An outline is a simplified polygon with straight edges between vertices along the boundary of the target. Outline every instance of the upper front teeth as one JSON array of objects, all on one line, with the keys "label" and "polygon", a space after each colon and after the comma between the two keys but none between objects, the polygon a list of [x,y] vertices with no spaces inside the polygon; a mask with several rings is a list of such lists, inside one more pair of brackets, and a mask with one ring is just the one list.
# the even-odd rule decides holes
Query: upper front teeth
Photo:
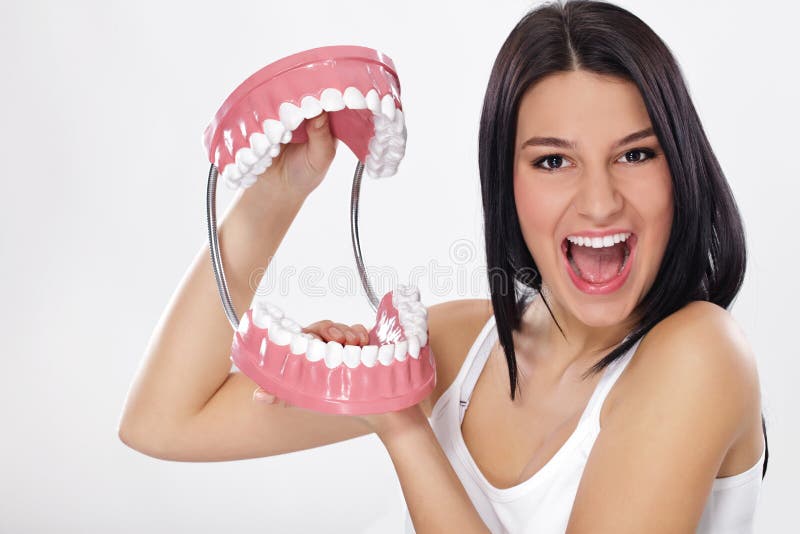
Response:
[{"label": "upper front teeth", "polygon": [[571,243],[581,246],[596,248],[609,247],[614,245],[617,243],[626,241],[630,237],[631,233],[627,232],[601,237],[568,236],[567,240]]},{"label": "upper front teeth", "polygon": [[288,144],[292,138],[292,133],[303,121],[318,116],[322,111],[333,112],[345,109],[369,109],[373,114],[374,134],[368,147],[369,152],[365,160],[365,169],[374,178],[394,175],[405,153],[406,135],[405,120],[402,110],[396,107],[392,94],[380,95],[376,89],[371,89],[364,94],[357,88],[350,86],[343,93],[335,88],[325,88],[318,99],[310,95],[303,97],[299,106],[289,102],[282,102],[278,109],[278,118],[264,119],[262,132],[254,132],[248,137],[249,145],[239,148],[234,156],[234,161],[220,170],[223,182],[231,188],[248,187],[272,164],[272,159],[279,155],[282,145]]}]

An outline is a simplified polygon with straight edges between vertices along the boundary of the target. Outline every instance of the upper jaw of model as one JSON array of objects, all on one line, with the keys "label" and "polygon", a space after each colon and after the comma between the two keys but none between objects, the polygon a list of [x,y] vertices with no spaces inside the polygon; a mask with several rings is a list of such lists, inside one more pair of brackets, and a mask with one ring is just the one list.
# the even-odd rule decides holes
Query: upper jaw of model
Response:
[{"label": "upper jaw of model", "polygon": [[[419,300],[419,292],[415,287],[400,285],[391,294],[391,302],[385,297],[378,309],[376,324],[369,332],[369,344],[365,346],[343,345],[335,341],[324,342],[310,334],[302,332],[299,324],[287,316],[276,306],[262,299],[256,299],[248,313],[243,316],[237,331],[240,336],[260,336],[258,365],[263,366],[270,346],[276,345],[288,347],[291,354],[303,357],[310,362],[324,361],[327,368],[333,369],[341,365],[354,369],[360,366],[371,368],[378,364],[389,367],[394,361],[403,362],[409,357],[418,359],[422,348],[427,346],[427,310]],[[265,335],[254,332],[252,326],[266,331]]]},{"label": "upper jaw of model", "polygon": [[330,127],[333,134],[347,144],[364,164],[367,173],[374,178],[394,175],[405,153],[406,137],[405,119],[399,96],[399,84],[390,59],[374,51],[360,47],[325,47],[290,56],[265,67],[246,80],[230,95],[206,130],[204,140],[210,159],[221,172],[222,181],[230,188],[249,187],[272,163],[287,143],[306,141],[307,135],[302,123],[325,111],[330,113]]}]

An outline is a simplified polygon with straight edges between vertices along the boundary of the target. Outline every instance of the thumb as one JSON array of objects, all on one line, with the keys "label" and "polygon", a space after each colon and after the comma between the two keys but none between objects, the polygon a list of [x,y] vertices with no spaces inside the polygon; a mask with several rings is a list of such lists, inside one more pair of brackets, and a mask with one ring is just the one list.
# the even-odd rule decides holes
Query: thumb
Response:
[{"label": "thumb", "polygon": [[336,148],[336,139],[333,135],[330,129],[329,116],[327,112],[323,112],[318,116],[306,121],[306,130],[309,138],[307,150],[307,157],[309,166],[316,172],[325,172],[329,166],[335,154]]}]

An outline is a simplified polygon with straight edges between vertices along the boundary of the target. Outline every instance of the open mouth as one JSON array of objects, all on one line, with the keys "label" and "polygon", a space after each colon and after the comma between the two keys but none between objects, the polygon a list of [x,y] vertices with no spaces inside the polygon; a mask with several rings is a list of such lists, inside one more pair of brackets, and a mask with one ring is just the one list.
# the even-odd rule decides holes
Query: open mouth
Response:
[{"label": "open mouth", "polygon": [[588,238],[567,236],[561,245],[565,266],[572,281],[583,292],[594,294],[612,292],[622,286],[630,273],[637,242],[637,236],[629,231],[611,236]]}]

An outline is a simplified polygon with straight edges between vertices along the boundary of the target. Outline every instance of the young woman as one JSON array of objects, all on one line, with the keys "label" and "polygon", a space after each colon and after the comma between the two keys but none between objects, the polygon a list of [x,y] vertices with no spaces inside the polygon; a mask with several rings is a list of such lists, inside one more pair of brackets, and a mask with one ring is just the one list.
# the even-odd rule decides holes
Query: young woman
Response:
[{"label": "young woman", "polygon": [[[229,373],[230,327],[223,314],[206,249],[201,249],[159,325],[128,397],[119,435],[129,446],[158,458],[198,461],[262,457],[310,448],[376,432],[392,457],[416,532],[727,533],[753,532],[753,516],[768,456],[755,357],[727,309],[741,286],[745,268],[745,239],[737,207],[690,99],[680,71],[666,45],[636,16],[611,4],[577,1],[539,7],[521,19],[502,47],[492,71],[481,117],[479,156],[491,300],[457,300],[429,307],[429,341],[436,359],[438,383],[430,398],[405,411],[364,417],[330,416],[285,406],[240,373]],[[308,127],[309,143],[289,146],[260,179],[236,198],[219,227],[232,297],[237,309],[246,309],[254,294],[246,276],[275,252],[302,203],[323,179],[337,148],[324,115]],[[304,329],[325,340],[366,344],[365,326],[320,321]]]}]

